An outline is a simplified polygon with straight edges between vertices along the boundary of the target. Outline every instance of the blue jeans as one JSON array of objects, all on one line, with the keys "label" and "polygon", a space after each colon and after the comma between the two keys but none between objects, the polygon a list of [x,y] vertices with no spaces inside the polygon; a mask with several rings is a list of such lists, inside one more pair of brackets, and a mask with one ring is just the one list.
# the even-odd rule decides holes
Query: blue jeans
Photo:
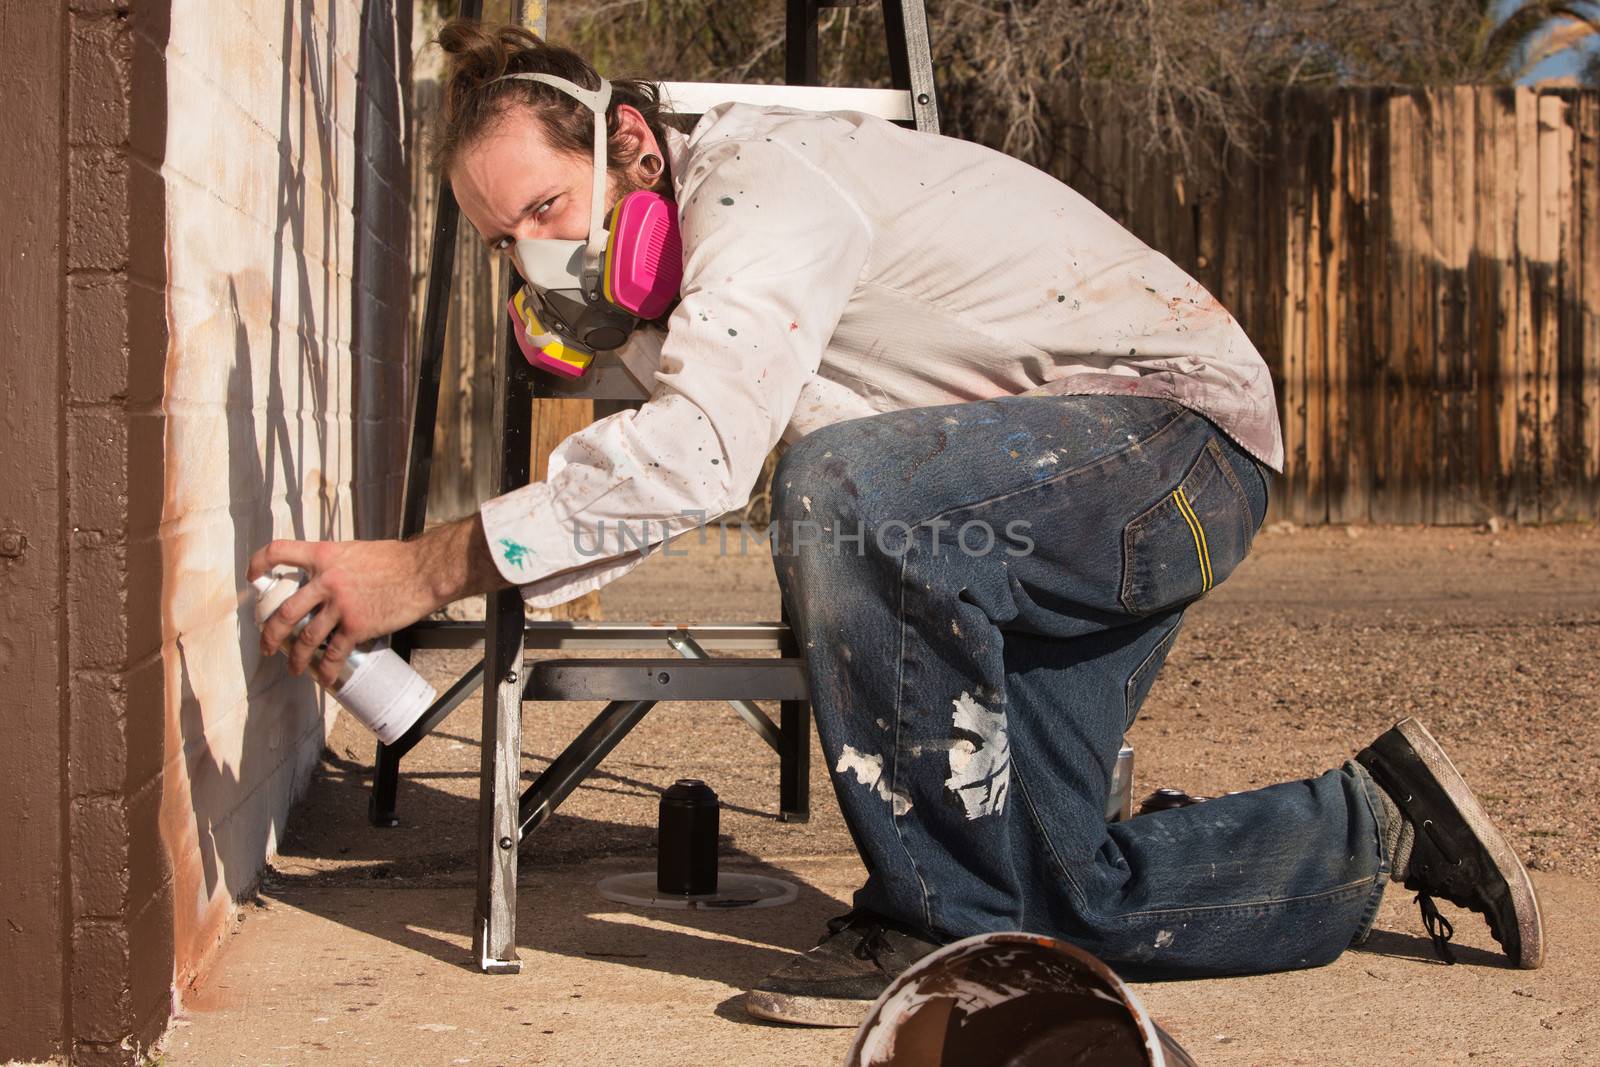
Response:
[{"label": "blue jeans", "polygon": [[1103,814],[1116,755],[1192,604],[1228,576],[1245,556],[1266,512],[1267,472],[1210,422],[1172,401],[1117,396],[1024,396],[897,411],[834,424],[805,436],[782,456],[773,479],[773,556],[786,607],[803,647],[817,728],[841,809],[870,875],[854,902],[943,942],[983,931],[1024,930],[1067,938],[1136,978],[1237,974],[1313,966],[1332,961],[1371,925],[1388,875],[1377,787],[1354,761],[1320,775],[1107,825]]}]

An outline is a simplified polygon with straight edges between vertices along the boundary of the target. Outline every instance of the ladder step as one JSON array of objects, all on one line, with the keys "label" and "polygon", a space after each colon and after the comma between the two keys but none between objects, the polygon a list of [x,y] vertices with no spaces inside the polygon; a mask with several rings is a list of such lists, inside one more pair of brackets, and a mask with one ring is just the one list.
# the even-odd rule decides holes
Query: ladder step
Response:
[{"label": "ladder step", "polygon": [[736,102],[761,106],[782,106],[815,111],[859,111],[895,122],[913,122],[915,117],[911,95],[908,90],[820,86],[690,82],[664,82],[660,84],[664,112],[677,115],[700,115],[719,103]]},{"label": "ladder step", "polygon": [[663,658],[659,659],[581,659],[541,660],[531,665],[523,699],[555,701],[618,700],[805,700],[808,692],[803,659],[718,659],[692,660]]},{"label": "ladder step", "polygon": [[[667,647],[669,634],[692,637],[702,648],[726,651],[782,651],[782,642],[790,637],[790,626],[781,622],[717,624],[638,624],[560,620],[527,622],[523,647],[529,651],[613,650]],[[406,631],[412,649],[482,649],[485,625],[482,621],[427,620],[415,624]]]}]

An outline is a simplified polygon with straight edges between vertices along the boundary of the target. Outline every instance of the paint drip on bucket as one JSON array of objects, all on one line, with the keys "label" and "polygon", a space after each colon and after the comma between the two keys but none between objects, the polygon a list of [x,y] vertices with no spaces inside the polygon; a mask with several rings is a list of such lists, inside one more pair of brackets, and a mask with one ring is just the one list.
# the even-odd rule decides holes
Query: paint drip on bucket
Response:
[{"label": "paint drip on bucket", "polygon": [[[335,699],[385,744],[394,744],[436,700],[436,690],[392,649],[375,642],[368,642],[353,649],[341,667],[339,677],[328,690]],[[301,585],[297,578],[281,575],[266,575],[251,582],[257,594],[256,623],[261,627]],[[289,634],[296,637],[312,617],[308,615],[296,623]],[[320,662],[325,644],[313,653],[312,663]]]}]

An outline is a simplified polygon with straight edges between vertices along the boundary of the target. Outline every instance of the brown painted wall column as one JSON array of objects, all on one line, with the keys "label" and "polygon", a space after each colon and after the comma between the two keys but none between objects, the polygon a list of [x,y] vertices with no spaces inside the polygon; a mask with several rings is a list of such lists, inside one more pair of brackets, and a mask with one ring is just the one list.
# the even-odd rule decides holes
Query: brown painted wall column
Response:
[{"label": "brown painted wall column", "polygon": [[0,484],[0,684],[5,692],[7,740],[0,752],[0,985],[8,1004],[0,1016],[0,1059],[69,1056],[77,1063],[130,1063],[160,1034],[171,1005],[171,907],[157,829],[163,730],[162,673],[158,653],[161,570],[156,545],[163,463],[160,403],[166,346],[163,154],[165,141],[167,0],[73,0],[69,5],[5,5],[0,34],[0,86],[8,102],[0,126],[9,150],[0,159],[8,206],[0,215],[0,305],[4,392],[0,445],[8,472]]},{"label": "brown painted wall column", "polygon": [[61,886],[65,865],[62,840],[65,731],[58,690],[61,685],[64,617],[61,611],[62,506],[57,487],[61,475],[60,406],[62,307],[61,187],[64,18],[51,4],[6,5],[0,23],[0,136],[9,149],[0,154],[0,187],[6,190],[7,207],[0,214],[0,452],[6,472],[0,480],[0,704],[6,737],[0,748],[0,987],[8,1002],[0,1017],[0,1058],[40,1059],[62,1051],[66,1024],[63,948],[67,926]]}]

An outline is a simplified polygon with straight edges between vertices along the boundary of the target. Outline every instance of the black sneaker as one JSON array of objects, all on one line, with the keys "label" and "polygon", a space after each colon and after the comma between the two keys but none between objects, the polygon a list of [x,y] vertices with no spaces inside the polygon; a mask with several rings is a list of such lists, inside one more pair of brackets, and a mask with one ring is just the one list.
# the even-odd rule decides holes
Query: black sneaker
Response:
[{"label": "black sneaker", "polygon": [[1455,962],[1448,944],[1454,929],[1433,902],[1435,896],[1485,915],[1493,936],[1515,966],[1532,969],[1543,965],[1544,941],[1538,901],[1526,870],[1436,740],[1417,720],[1408,717],[1355,756],[1411,823],[1415,835],[1410,858],[1401,879],[1405,888],[1416,891],[1425,924],[1436,951],[1447,962]]},{"label": "black sneaker", "polygon": [[892,925],[870,912],[857,910],[828,921],[828,932],[817,946],[778,969],[746,995],[746,1011],[762,1019],[813,1026],[858,1027],[870,1007],[892,980],[917,960],[941,947]]}]

